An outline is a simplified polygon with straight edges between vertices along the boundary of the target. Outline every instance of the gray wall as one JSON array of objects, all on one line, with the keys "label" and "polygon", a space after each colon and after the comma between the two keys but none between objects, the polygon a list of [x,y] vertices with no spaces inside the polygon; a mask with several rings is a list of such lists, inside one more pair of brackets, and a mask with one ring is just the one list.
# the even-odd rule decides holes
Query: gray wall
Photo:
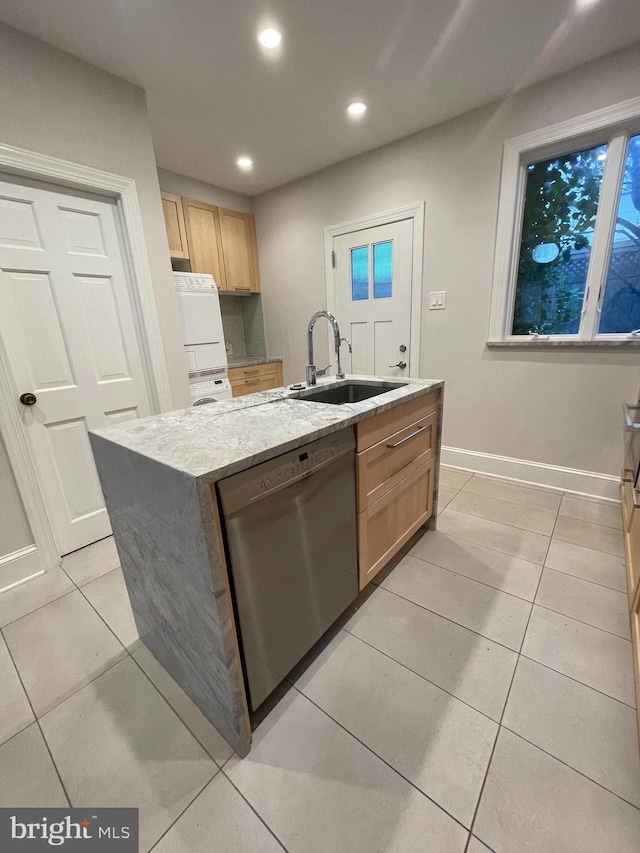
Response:
[{"label": "gray wall", "polygon": [[13,472],[11,468],[2,436],[0,436],[0,558],[33,544],[34,540],[15,481]]},{"label": "gray wall", "polygon": [[214,205],[248,213],[252,212],[252,203],[249,197],[182,175],[163,169],[158,169],[158,177],[161,190]]},{"label": "gray wall", "polygon": [[[303,378],[305,361],[305,329],[310,315],[326,305],[323,250],[323,227],[424,200],[426,204],[421,376],[446,380],[444,442],[447,446],[609,474],[619,473],[621,456],[620,403],[634,398],[640,377],[638,352],[560,350],[554,351],[492,351],[485,347],[488,329],[502,146],[506,139],[639,95],[640,48],[632,48],[568,73],[495,104],[254,198],[259,246],[268,351],[283,354],[286,383]],[[428,312],[426,300],[429,290],[447,290],[447,310]]]},{"label": "gray wall", "polygon": [[24,34],[0,24],[0,142],[118,174],[135,180],[172,391],[176,408],[189,405],[190,399],[182,349],[182,341],[161,204],[157,173],[144,92],[139,88]]}]

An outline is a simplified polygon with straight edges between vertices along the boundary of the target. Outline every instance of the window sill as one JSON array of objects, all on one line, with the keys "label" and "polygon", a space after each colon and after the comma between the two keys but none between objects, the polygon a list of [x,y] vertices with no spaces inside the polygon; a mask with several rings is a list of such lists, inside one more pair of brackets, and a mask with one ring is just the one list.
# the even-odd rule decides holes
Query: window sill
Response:
[{"label": "window sill", "polygon": [[487,341],[485,345],[489,348],[518,348],[522,349],[537,348],[547,349],[552,348],[565,348],[608,349],[612,348],[617,349],[636,349],[640,348],[640,339],[634,340],[578,340],[574,341],[566,340],[534,340],[510,341]]}]

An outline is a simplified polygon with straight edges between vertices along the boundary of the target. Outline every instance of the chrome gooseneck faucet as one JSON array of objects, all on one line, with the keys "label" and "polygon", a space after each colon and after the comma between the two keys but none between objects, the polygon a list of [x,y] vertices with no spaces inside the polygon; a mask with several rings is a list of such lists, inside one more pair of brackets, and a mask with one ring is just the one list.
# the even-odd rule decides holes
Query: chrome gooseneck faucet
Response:
[{"label": "chrome gooseneck faucet", "polygon": [[321,376],[325,374],[329,368],[321,369],[316,368],[314,363],[313,344],[313,330],[316,323],[319,318],[324,317],[331,323],[334,335],[334,343],[337,362],[337,379],[344,379],[345,375],[341,367],[340,360],[340,348],[341,340],[345,340],[349,347],[351,353],[351,346],[350,342],[343,338],[341,338],[338,323],[334,315],[326,311],[318,311],[311,318],[309,322],[307,331],[308,339],[308,363],[306,366],[306,381],[308,385],[316,385],[316,376]]}]

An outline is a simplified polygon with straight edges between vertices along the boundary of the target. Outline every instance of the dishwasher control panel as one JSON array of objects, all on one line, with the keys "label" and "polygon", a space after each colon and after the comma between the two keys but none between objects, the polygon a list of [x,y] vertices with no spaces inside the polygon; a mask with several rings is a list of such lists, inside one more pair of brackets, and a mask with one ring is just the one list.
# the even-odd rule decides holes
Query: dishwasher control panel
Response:
[{"label": "dishwasher control panel", "polygon": [[302,475],[313,470],[338,454],[338,446],[336,441],[328,447],[320,448],[312,451],[304,450],[291,462],[284,465],[272,472],[260,482],[260,491],[264,492],[276,485],[292,480],[297,479]]},{"label": "dishwasher control panel", "polygon": [[329,435],[221,481],[218,485],[225,513],[229,513],[259,499],[275,490],[296,482],[308,476],[318,469],[347,452],[353,451],[355,447],[353,428],[348,428]]}]

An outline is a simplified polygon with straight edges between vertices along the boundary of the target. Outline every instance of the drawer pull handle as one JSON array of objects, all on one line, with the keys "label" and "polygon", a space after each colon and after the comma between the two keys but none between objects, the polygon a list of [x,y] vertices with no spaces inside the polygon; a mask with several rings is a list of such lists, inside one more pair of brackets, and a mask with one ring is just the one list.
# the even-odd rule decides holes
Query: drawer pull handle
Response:
[{"label": "drawer pull handle", "polygon": [[261,381],[258,377],[257,379],[249,380],[248,379],[245,383],[246,386],[258,384]]},{"label": "drawer pull handle", "polygon": [[248,286],[236,286],[238,285],[234,286],[234,290],[239,291],[250,291],[252,287]]},{"label": "drawer pull handle", "polygon": [[421,433],[427,429],[429,425],[422,425],[416,430],[411,434],[396,442],[391,444],[387,444],[387,448],[393,449],[403,444]]},{"label": "drawer pull handle", "polygon": [[248,375],[256,374],[260,372],[260,368],[255,368],[257,369],[247,370],[245,369],[243,372]]}]

